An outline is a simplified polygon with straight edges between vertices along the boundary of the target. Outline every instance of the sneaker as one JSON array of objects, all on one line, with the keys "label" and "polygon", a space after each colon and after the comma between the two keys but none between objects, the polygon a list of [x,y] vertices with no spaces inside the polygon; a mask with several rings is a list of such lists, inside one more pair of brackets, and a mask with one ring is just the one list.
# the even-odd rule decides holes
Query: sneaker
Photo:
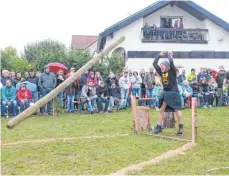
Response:
[{"label": "sneaker", "polygon": [[212,105],[209,105],[209,108],[212,108]]},{"label": "sneaker", "polygon": [[183,133],[183,124],[179,124],[179,129],[178,127],[177,135],[182,135]]},{"label": "sneaker", "polygon": [[104,112],[102,111],[98,112],[101,114]]},{"label": "sneaker", "polygon": [[159,111],[159,108],[158,107],[154,108],[157,110],[155,111]]},{"label": "sneaker", "polygon": [[202,107],[206,109],[208,108],[205,104],[205,106]]},{"label": "sneaker", "polygon": [[156,135],[157,134],[160,132],[162,132],[163,128],[162,125],[158,125],[158,124],[152,128],[152,129]]}]

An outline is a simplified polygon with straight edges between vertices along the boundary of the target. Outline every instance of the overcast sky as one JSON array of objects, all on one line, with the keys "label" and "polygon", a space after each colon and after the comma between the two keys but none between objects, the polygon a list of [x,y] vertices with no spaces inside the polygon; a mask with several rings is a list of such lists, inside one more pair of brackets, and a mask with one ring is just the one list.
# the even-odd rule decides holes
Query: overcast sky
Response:
[{"label": "overcast sky", "polygon": [[[16,47],[20,52],[27,43],[48,38],[55,39],[63,42],[70,47],[71,39],[71,35],[97,35],[106,28],[128,16],[157,1],[155,0],[1,0],[1,4],[0,17],[1,21],[0,34],[0,48],[4,48],[10,45]],[[226,21],[229,22],[229,15],[228,6],[225,2],[229,3],[228,0],[194,0],[196,3],[205,8]]]}]

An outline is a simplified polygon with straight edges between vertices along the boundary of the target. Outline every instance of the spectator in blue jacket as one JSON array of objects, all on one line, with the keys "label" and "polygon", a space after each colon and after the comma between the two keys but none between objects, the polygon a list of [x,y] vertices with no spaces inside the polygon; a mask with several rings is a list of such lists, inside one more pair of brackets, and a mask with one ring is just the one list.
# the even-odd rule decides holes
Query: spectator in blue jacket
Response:
[{"label": "spectator in blue jacket", "polygon": [[177,69],[176,68],[177,78],[178,84],[181,86],[183,86],[183,83],[185,79],[183,75],[181,74],[179,74],[179,70]]},{"label": "spectator in blue jacket", "polygon": [[183,88],[183,93],[184,103],[187,102],[188,99],[192,99],[191,98],[193,94],[193,90],[189,84],[190,83],[186,80],[185,79],[184,84],[182,88]]},{"label": "spectator in blue jacket", "polygon": [[156,80],[156,85],[154,86],[153,93],[153,97],[155,98],[156,104],[156,109],[158,112],[159,108],[159,101],[162,94],[163,88],[160,82],[160,80]]},{"label": "spectator in blue jacket", "polygon": [[2,116],[4,117],[6,116],[7,106],[9,107],[10,105],[13,109],[13,114],[11,115],[16,116],[17,114],[17,107],[18,109],[16,98],[17,96],[16,89],[13,85],[12,87],[12,81],[10,80],[6,80],[6,87],[5,85],[2,89],[1,95],[2,93]]},{"label": "spectator in blue jacket", "polygon": [[[44,73],[41,74],[38,80],[38,84],[40,88],[41,92],[41,96],[43,97],[47,95],[49,93],[56,87],[56,83],[57,83],[55,74],[50,72],[50,69],[48,65],[47,64],[44,68]],[[49,101],[47,106],[47,112],[45,106],[46,106],[46,105],[41,108],[41,114],[46,116],[48,111],[48,115],[52,115],[53,114],[52,111],[52,101],[53,100]]]}]

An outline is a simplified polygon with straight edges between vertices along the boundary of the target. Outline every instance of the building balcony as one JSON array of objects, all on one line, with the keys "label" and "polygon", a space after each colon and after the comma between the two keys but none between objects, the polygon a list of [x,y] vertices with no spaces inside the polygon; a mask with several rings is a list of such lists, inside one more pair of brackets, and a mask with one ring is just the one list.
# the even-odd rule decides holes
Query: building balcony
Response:
[{"label": "building balcony", "polygon": [[207,44],[208,42],[207,38],[208,34],[208,29],[184,29],[164,28],[153,28],[147,27],[149,28],[142,28],[142,42],[147,43],[157,42],[158,43],[185,43],[192,44],[190,43],[199,44]]}]

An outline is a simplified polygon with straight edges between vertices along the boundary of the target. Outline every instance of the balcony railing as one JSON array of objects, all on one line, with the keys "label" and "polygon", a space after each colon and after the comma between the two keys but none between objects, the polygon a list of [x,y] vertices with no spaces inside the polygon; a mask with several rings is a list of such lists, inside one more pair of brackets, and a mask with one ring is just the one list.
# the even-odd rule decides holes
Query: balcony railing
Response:
[{"label": "balcony railing", "polygon": [[207,37],[208,35],[208,29],[184,29],[164,28],[152,28],[148,27],[146,28],[142,28],[143,33],[142,38],[142,42],[153,42],[172,43],[208,43]]}]

